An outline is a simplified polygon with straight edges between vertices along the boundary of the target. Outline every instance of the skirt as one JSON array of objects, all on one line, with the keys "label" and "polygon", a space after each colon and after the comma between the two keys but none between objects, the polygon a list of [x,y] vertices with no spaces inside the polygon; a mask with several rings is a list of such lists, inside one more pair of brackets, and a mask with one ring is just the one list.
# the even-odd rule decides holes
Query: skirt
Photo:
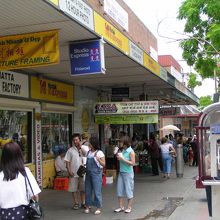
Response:
[{"label": "skirt", "polygon": [[14,207],[16,208],[1,209],[0,214],[1,218],[0,219],[3,220],[29,220],[29,214],[28,207],[23,205],[22,206]]}]

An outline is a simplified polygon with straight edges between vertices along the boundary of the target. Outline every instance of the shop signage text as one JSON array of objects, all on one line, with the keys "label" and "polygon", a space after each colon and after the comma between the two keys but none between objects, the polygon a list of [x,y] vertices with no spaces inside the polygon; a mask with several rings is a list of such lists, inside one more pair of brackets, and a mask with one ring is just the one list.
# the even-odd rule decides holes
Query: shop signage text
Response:
[{"label": "shop signage text", "polygon": [[120,6],[116,0],[104,0],[104,11],[120,25],[127,31],[128,31],[128,13]]},{"label": "shop signage text", "polygon": [[57,29],[52,31],[42,32],[25,34],[9,36],[4,37],[0,37],[0,69],[3,70],[23,68],[41,66],[56,64],[59,62],[59,54],[58,37],[58,33]]},{"label": "shop signage text", "polygon": [[158,115],[156,114],[152,115],[117,115],[103,116],[99,115],[95,116],[95,123],[98,124],[147,124],[158,123]]},{"label": "shop signage text", "polygon": [[59,0],[59,6],[62,11],[68,15],[92,30],[94,30],[94,25],[93,10],[85,3],[81,0]]},{"label": "shop signage text", "polygon": [[143,53],[144,55],[143,51],[132,42],[130,40],[130,55],[134,60],[143,65]]},{"label": "shop signage text", "polygon": [[127,114],[133,115],[136,114],[157,114],[158,112],[158,101],[137,101],[133,102],[112,102],[100,103],[96,103],[94,109],[94,114],[99,115],[107,115],[122,114],[120,115]]},{"label": "shop signage text", "polygon": [[73,104],[73,86],[59,82],[54,81],[45,79],[41,79],[37,77],[31,77],[31,97],[34,99],[51,101],[58,102]]},{"label": "shop signage text", "polygon": [[105,40],[106,40],[112,44],[114,46],[122,51],[126,54],[128,55],[129,53],[129,41],[127,37],[126,37],[112,25],[99,15],[98,13],[94,12],[94,18],[95,28],[95,32],[101,36],[103,36]]},{"label": "shop signage text", "polygon": [[102,41],[100,40],[94,40],[96,41],[83,42],[79,42],[70,44],[69,48],[70,54],[71,70],[71,74],[74,75],[94,74],[97,73],[105,73],[104,51],[104,46]]},{"label": "shop signage text", "polygon": [[157,75],[160,76],[160,65],[155,61],[148,55],[145,53],[144,54],[144,66],[152,72]]},{"label": "shop signage text", "polygon": [[23,97],[28,98],[29,96],[29,85],[28,76],[23,74],[7,71],[0,71],[0,94],[3,95],[14,96],[19,97]]}]

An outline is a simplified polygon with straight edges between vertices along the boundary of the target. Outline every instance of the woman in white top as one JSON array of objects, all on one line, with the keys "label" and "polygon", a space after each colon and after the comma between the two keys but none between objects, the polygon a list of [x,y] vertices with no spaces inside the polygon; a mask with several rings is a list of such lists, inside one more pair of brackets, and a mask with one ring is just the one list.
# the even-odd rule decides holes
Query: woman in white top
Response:
[{"label": "woman in white top", "polygon": [[[29,220],[29,215],[27,205],[29,204],[29,200],[27,196],[32,198],[38,201],[38,195],[41,191],[34,177],[28,168],[25,168],[24,165],[22,154],[20,147],[16,142],[11,142],[4,145],[3,147],[0,165],[0,210],[1,208],[0,217],[1,220]],[[33,190],[34,195],[28,183],[26,188],[25,181],[25,175],[29,179],[31,186]]]},{"label": "woman in white top", "polygon": [[172,161],[172,157],[170,153],[170,151],[175,152],[175,149],[174,149],[172,144],[168,142],[167,138],[165,137],[164,136],[161,140],[161,145],[160,145],[162,157],[163,163],[163,168],[164,178],[168,177],[167,178],[169,179],[170,177]]},{"label": "woman in white top", "polygon": [[90,212],[89,207],[93,205],[96,207],[96,211],[93,213],[97,215],[101,213],[102,201],[102,169],[105,165],[105,158],[104,153],[100,150],[99,149],[99,141],[97,137],[91,137],[89,141],[90,150],[87,155],[86,169],[85,190],[85,197],[86,195],[85,202],[86,206],[85,213],[89,213]]}]

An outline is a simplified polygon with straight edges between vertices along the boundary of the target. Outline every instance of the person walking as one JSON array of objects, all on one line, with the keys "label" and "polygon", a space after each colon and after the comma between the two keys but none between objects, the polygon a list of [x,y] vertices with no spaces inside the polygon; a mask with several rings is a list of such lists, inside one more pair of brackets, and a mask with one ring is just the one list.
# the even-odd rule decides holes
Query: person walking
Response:
[{"label": "person walking", "polygon": [[[85,204],[86,206],[85,213],[88,214],[92,205],[96,207],[94,214],[97,215],[101,213],[102,201],[102,172],[103,168],[105,165],[105,157],[104,153],[100,150],[99,143],[99,141],[97,137],[90,137],[89,142],[90,150],[87,155],[86,169],[85,188]],[[94,197],[94,202],[93,200]]]},{"label": "person walking", "polygon": [[72,193],[73,203],[73,209],[78,210],[80,207],[78,199],[78,193],[80,193],[81,205],[81,207],[85,207],[85,192],[84,177],[79,177],[77,174],[78,168],[79,170],[80,165],[83,165],[83,156],[85,156],[89,150],[88,146],[82,145],[81,144],[80,138],[80,134],[76,133],[72,135],[72,147],[69,148],[65,156],[65,160],[67,164],[67,169],[69,176],[69,184],[68,191]]},{"label": "person walking", "polygon": [[[120,168],[118,176],[117,185],[117,193],[119,205],[119,209],[118,207],[113,211],[117,213],[124,211],[126,213],[130,213],[132,209],[133,194],[134,188],[134,174],[133,167],[135,164],[135,154],[131,146],[131,139],[127,136],[125,136],[120,139],[120,143],[123,148],[122,152],[117,154],[117,159],[119,160]],[[127,198],[127,207],[125,210],[124,203],[124,198]]]},{"label": "person walking", "polygon": [[[34,200],[38,201],[39,199],[38,195],[41,191],[34,177],[31,172],[28,168],[24,166],[24,162],[20,146],[15,142],[11,142],[4,145],[2,151],[0,166],[0,219],[3,220],[24,220],[22,219],[28,220],[30,219],[28,207],[29,201],[28,197],[30,196]],[[27,184],[27,177],[31,185],[31,189]]]},{"label": "person walking", "polygon": [[164,177],[165,179],[167,177],[169,180],[171,171],[172,163],[172,157],[170,152],[174,152],[175,154],[175,150],[172,144],[168,142],[167,138],[165,137],[164,136],[161,140],[161,144],[160,147],[162,155],[163,165],[163,169]]},{"label": "person walking", "polygon": [[161,171],[163,171],[163,166],[161,156],[160,149],[156,141],[155,136],[151,135],[149,142],[149,151],[151,159],[152,171],[152,173],[154,176],[159,175],[159,171],[158,166],[159,165]]}]

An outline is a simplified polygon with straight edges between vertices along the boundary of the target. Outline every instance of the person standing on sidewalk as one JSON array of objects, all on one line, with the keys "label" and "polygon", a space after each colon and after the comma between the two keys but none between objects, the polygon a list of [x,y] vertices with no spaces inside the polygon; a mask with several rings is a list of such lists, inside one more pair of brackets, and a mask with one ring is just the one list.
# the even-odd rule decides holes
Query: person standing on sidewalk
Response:
[{"label": "person standing on sidewalk", "polygon": [[69,186],[68,191],[72,193],[73,201],[73,209],[77,210],[78,209],[80,208],[78,200],[78,194],[80,191],[81,205],[83,207],[85,207],[85,189],[84,178],[77,175],[77,172],[81,164],[82,166],[83,164],[83,156],[85,156],[89,150],[88,146],[82,145],[81,146],[80,138],[80,134],[76,133],[72,135],[72,147],[69,148],[65,156],[65,160],[67,164],[67,169],[69,176]]},{"label": "person standing on sidewalk", "polygon": [[[131,147],[131,140],[128,136],[124,136],[120,139],[120,143],[123,148],[122,153],[118,153],[117,155],[117,159],[118,159],[120,164],[120,168],[118,176],[117,187],[117,191],[119,206],[119,208],[115,209],[114,212],[118,213],[123,211],[126,213],[130,213],[132,209],[133,194],[134,188],[134,174],[133,167],[135,164],[135,154],[132,148]],[[126,210],[124,207],[124,198],[127,198],[128,202]]]},{"label": "person standing on sidewalk", "polygon": [[[85,199],[85,203],[86,207],[85,212],[87,215],[90,211],[89,207],[90,208],[93,204],[96,208],[94,214],[97,215],[101,213],[102,201],[102,174],[103,168],[105,165],[105,157],[104,153],[100,150],[99,143],[99,141],[97,137],[90,137],[89,142],[90,150],[87,155],[86,169],[85,190],[85,195],[86,195]],[[93,200],[94,197],[94,202]]]}]

